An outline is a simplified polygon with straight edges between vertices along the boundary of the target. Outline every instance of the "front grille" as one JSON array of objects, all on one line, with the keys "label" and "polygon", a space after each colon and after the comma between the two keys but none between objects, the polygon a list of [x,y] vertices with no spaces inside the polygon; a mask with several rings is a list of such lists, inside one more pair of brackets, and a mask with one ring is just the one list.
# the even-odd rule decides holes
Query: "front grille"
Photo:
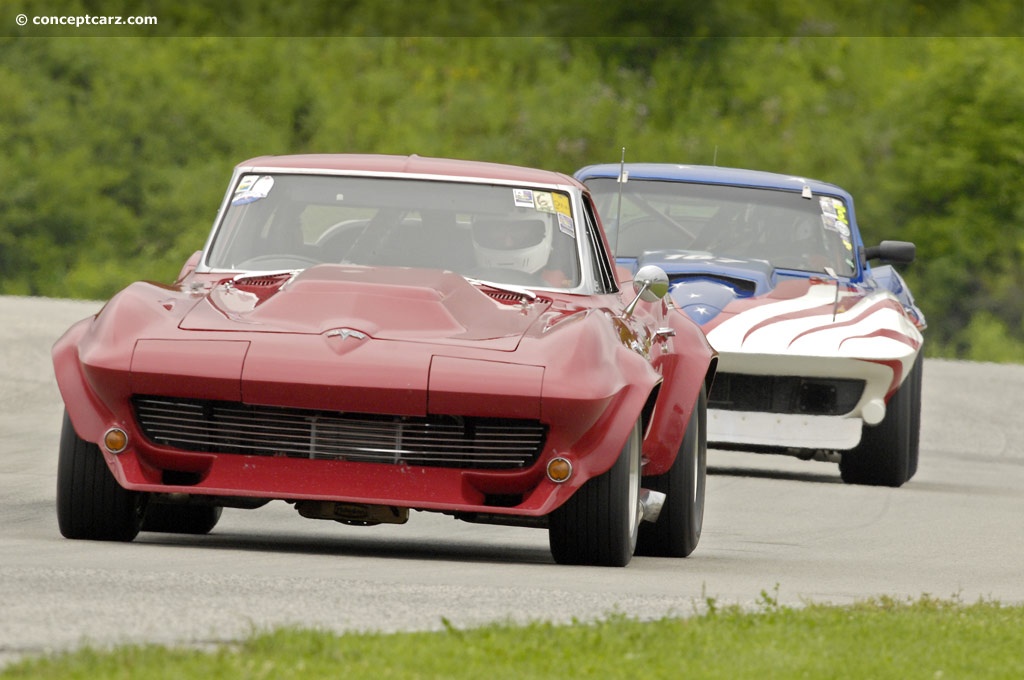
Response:
[{"label": "front grille", "polygon": [[788,376],[771,376],[719,373],[715,379],[708,403],[709,408],[721,410],[813,415],[844,415],[852,410],[861,398],[865,384],[865,380],[847,379],[808,378]]},{"label": "front grille", "polygon": [[137,395],[133,400],[136,419],[146,437],[154,443],[187,451],[396,464],[473,469],[517,469],[529,466],[536,461],[543,447],[547,429],[539,421],[512,419],[439,416],[413,417],[347,413],[253,405],[231,402]]}]

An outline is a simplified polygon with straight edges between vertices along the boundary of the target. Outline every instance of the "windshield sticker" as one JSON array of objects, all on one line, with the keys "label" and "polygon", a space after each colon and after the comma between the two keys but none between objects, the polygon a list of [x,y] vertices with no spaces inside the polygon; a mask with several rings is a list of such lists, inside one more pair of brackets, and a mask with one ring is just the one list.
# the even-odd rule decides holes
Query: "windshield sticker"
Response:
[{"label": "windshield sticker", "polygon": [[571,216],[570,202],[567,195],[559,193],[552,193],[553,204],[556,212],[562,215]]},{"label": "windshield sticker", "polygon": [[822,213],[822,219],[825,228],[839,233],[847,240],[850,235],[850,231],[846,213],[846,207],[840,199],[821,197],[820,202]]},{"label": "windshield sticker", "polygon": [[551,192],[535,192],[534,196],[536,209],[543,212],[552,213],[556,212],[554,203]]},{"label": "windshield sticker", "polygon": [[836,217],[828,215],[823,215],[823,223],[825,228],[837,232],[845,238],[848,238],[850,234],[849,226],[844,222],[839,221]]},{"label": "windshield sticker", "polygon": [[573,219],[568,215],[559,212],[557,215],[559,228],[561,232],[572,238],[576,238]]},{"label": "windshield sticker", "polygon": [[274,179],[270,176],[263,176],[247,175],[241,179],[232,199],[232,205],[242,205],[254,202],[267,197],[274,185]]},{"label": "windshield sticker", "polygon": [[516,207],[534,208],[534,200],[533,191],[528,189],[513,189],[514,197],[514,203]]},{"label": "windshield sticker", "polygon": [[[847,214],[847,208],[840,198],[820,197],[819,202],[822,213],[822,222],[825,229],[837,233],[845,250],[852,254],[853,246]],[[847,264],[853,269],[854,265],[852,259],[846,259]]]}]

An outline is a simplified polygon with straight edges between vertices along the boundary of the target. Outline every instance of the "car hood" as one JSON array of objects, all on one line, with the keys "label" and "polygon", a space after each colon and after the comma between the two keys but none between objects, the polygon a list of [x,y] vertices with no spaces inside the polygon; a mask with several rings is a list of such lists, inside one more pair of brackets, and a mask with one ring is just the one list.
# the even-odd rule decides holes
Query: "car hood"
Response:
[{"label": "car hood", "polygon": [[[670,279],[670,293],[677,307],[697,323],[703,326],[710,323],[734,301],[771,295],[779,282],[779,277],[773,267],[766,261],[723,257],[704,252],[690,251],[662,250],[645,252],[636,263],[637,268],[650,264],[656,264],[666,272]],[[807,276],[796,279],[806,282]]]},{"label": "car hood", "polygon": [[741,353],[777,355],[884,357],[901,355],[920,346],[921,336],[898,300],[888,291],[877,287],[810,273],[793,273],[775,269],[765,261],[716,257],[706,253],[662,251],[645,253],[636,266],[655,263],[664,268],[670,279],[670,294],[676,306],[701,326],[712,345],[722,354]]},{"label": "car hood", "polygon": [[297,273],[267,273],[236,277],[213,285],[205,298],[185,315],[179,326],[182,330],[257,333],[291,333],[295,334],[358,333],[377,339],[415,342],[484,344],[493,349],[515,350],[521,338],[550,304],[546,299],[475,286],[456,273],[438,270],[322,265]]}]

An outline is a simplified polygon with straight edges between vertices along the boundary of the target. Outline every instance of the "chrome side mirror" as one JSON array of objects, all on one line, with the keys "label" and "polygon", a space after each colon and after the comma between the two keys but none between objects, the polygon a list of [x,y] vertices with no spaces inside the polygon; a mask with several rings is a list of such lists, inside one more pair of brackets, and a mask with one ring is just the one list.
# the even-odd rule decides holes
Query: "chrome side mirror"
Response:
[{"label": "chrome side mirror", "polygon": [[642,299],[646,302],[654,302],[663,298],[668,293],[669,279],[664,270],[655,265],[645,265],[636,272],[633,279],[633,286],[636,296],[624,311],[626,317],[631,316],[637,303]]}]

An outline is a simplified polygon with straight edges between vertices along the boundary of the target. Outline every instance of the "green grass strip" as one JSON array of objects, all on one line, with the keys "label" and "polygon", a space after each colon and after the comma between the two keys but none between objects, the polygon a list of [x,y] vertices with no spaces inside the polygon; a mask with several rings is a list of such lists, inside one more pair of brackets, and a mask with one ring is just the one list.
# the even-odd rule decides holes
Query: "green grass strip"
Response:
[{"label": "green grass strip", "polygon": [[643,622],[615,614],[597,622],[556,625],[540,622],[527,625],[495,624],[473,629],[458,629],[445,622],[445,630],[435,632],[338,634],[293,628],[276,629],[209,651],[157,646],[126,646],[109,650],[85,649],[49,657],[23,660],[0,671],[0,678],[53,678],[68,679],[167,678],[310,680],[318,678],[373,679],[435,679],[622,678],[631,680],[661,678],[846,678],[898,679],[1024,678],[1024,608],[985,601],[970,604],[924,597],[910,602],[881,597],[849,606],[810,605],[798,608],[781,606],[764,592],[757,611],[745,611],[736,606],[719,607],[710,599],[706,614]]}]

